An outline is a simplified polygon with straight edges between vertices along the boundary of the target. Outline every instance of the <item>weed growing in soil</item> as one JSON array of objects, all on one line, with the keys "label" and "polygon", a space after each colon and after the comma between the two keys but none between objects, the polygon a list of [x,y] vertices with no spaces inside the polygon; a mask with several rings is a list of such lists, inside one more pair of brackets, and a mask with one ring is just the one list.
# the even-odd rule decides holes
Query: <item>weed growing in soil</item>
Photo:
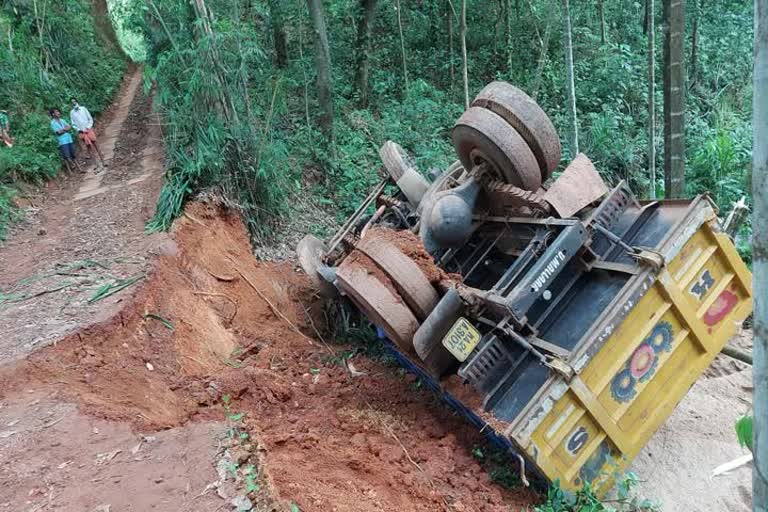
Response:
[{"label": "weed growing in soil", "polygon": [[[379,338],[375,327],[360,312],[345,301],[333,301],[326,310],[326,323],[331,331],[331,338],[339,343],[355,346],[354,350],[342,352],[341,357],[349,359],[358,353],[362,353],[370,359],[392,366],[396,364],[394,358]],[[333,361],[343,365],[343,361]]]},{"label": "weed growing in soil", "polygon": [[[250,435],[245,428],[243,422],[245,416],[245,412],[237,412],[233,409],[231,396],[226,394],[222,396],[223,405],[225,412],[226,418],[230,425],[227,431],[227,436],[232,442],[234,446],[243,446],[251,443],[251,439]],[[244,483],[246,494],[251,495],[258,492],[261,488],[260,480],[260,474],[256,466],[252,463],[242,464],[237,460],[233,460],[227,468],[229,472],[235,480],[242,480]]]},{"label": "weed growing in soil", "polygon": [[631,493],[639,482],[635,474],[628,471],[616,486],[617,498],[612,500],[601,501],[595,494],[590,484],[586,483],[575,495],[562,489],[557,479],[548,490],[546,503],[535,508],[535,512],[660,512],[660,507],[649,500],[639,498]]},{"label": "weed growing in soil", "polygon": [[481,446],[476,446],[472,451],[473,456],[481,463],[493,482],[507,489],[511,489],[519,487],[521,483],[518,473],[514,470],[510,463],[509,455],[499,448],[489,444]]}]

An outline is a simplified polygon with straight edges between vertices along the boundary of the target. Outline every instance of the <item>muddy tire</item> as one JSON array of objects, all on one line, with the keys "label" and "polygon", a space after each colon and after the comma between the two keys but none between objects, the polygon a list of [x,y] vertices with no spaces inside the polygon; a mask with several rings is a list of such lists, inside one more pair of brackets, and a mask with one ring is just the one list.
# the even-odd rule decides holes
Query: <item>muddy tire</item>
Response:
[{"label": "muddy tire", "polygon": [[472,169],[476,165],[485,163],[496,177],[519,188],[530,191],[538,190],[542,183],[542,175],[536,158],[524,138],[502,117],[488,109],[477,107],[471,107],[459,119],[454,127],[452,137],[454,146],[465,169]]},{"label": "muddy tire", "polygon": [[541,172],[542,180],[548,179],[557,167],[561,157],[561,144],[557,133],[550,119],[534,100],[521,90],[505,82],[497,81],[489,84],[481,91],[472,103],[472,107],[481,107],[489,110],[500,116],[522,136],[535,156]]},{"label": "muddy tire", "polygon": [[316,290],[324,297],[333,297],[336,293],[335,287],[321,276],[320,269],[327,266],[323,263],[322,259],[328,249],[323,242],[313,235],[306,235],[298,244],[296,249],[298,262],[303,271],[306,273]]},{"label": "muddy tire", "polygon": [[418,171],[415,164],[406,151],[398,144],[392,141],[387,141],[380,149],[379,154],[389,175],[397,185],[414,208],[418,206],[421,200],[429,187],[429,183]]},{"label": "muddy tire", "polygon": [[439,296],[419,266],[392,243],[377,237],[368,236],[359,243],[356,248],[376,263],[387,275],[397,289],[400,295],[419,320],[424,320],[429,314],[438,302]]},{"label": "muddy tire", "polygon": [[337,277],[340,288],[344,291],[356,306],[376,325],[381,328],[394,343],[407,354],[415,354],[412,341],[414,334],[419,326],[418,321],[407,305],[372,273],[356,260],[348,257],[337,269]]},{"label": "muddy tire", "polygon": [[414,166],[413,162],[409,159],[406,151],[398,144],[392,141],[387,141],[380,147],[379,154],[385,168],[394,182],[400,180],[406,170]]}]

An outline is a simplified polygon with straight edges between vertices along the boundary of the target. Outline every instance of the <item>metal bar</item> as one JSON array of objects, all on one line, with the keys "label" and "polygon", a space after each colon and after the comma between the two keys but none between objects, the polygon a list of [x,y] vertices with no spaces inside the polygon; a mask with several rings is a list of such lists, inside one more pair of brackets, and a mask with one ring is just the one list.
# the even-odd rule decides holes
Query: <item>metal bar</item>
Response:
[{"label": "metal bar", "polygon": [[463,269],[464,265],[472,259],[475,255],[483,246],[488,240],[489,239],[483,239],[482,241],[475,246],[475,248],[470,254],[463,262],[459,264],[459,272],[460,274]]},{"label": "metal bar", "polygon": [[636,275],[640,272],[640,268],[635,263],[635,265],[617,262],[605,261],[597,260],[590,265],[592,269],[598,269],[632,275]]},{"label": "metal bar", "polygon": [[549,233],[537,234],[515,261],[507,270],[497,282],[491,290],[496,293],[506,294],[510,285],[514,283],[522,272],[526,269],[533,258],[539,255],[539,249],[546,243]]},{"label": "metal bar", "polygon": [[498,235],[488,247],[477,261],[469,271],[464,277],[465,282],[474,271],[477,267],[483,261],[498,242],[501,237],[508,232],[506,228],[501,231]]},{"label": "metal bar", "polygon": [[547,365],[548,363],[546,357],[522,336],[513,329],[509,327],[503,330],[508,335],[517,343],[527,351],[531,353],[534,357],[538,359],[540,363]]},{"label": "metal bar", "polygon": [[627,251],[628,253],[635,254],[639,251],[625,243],[620,237],[601,225],[602,224],[595,223],[592,227],[597,231],[606,236],[609,240],[618,245]]},{"label": "metal bar", "polygon": [[528,338],[530,344],[534,346],[552,354],[560,358],[564,359],[568,358],[571,352],[555,344],[537,337],[533,336]]},{"label": "metal bar", "polygon": [[389,181],[389,177],[381,180],[377,186],[373,190],[366,199],[348,219],[335,235],[331,241],[326,255],[331,254],[352,228],[359,218],[383,191]]},{"label": "metal bar", "polygon": [[[626,239],[630,240],[646,225],[650,218],[651,214],[655,212],[659,207],[660,203],[656,201],[643,206],[642,210],[638,216],[630,226],[625,231],[620,237],[622,240]],[[605,259],[611,259],[615,256],[616,248],[615,246],[608,249],[603,257]]]},{"label": "metal bar", "polygon": [[474,215],[473,220],[493,222],[499,222],[511,224],[529,224],[536,225],[559,226],[570,226],[581,223],[578,219],[559,219],[552,217],[541,219],[526,217],[508,217],[500,216]]}]

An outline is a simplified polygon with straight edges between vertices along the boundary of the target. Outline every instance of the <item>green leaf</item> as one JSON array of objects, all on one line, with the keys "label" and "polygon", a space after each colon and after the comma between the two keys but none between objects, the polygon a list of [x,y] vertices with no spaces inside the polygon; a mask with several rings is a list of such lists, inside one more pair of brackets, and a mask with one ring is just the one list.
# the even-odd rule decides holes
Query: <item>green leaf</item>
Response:
[{"label": "green leaf", "polygon": [[753,450],[753,426],[754,418],[751,416],[743,416],[736,422],[735,427],[737,438],[741,446],[746,447],[751,451]]}]

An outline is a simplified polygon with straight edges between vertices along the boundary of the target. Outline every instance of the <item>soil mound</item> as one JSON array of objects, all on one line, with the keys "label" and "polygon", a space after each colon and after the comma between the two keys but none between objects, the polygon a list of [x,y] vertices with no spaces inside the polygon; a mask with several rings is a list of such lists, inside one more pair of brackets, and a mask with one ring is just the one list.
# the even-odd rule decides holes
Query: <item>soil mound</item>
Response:
[{"label": "soil mound", "polygon": [[526,490],[509,492],[494,484],[471,451],[482,443],[481,435],[420,389],[416,380],[377,360],[354,357],[354,372],[343,363],[355,349],[318,340],[315,328],[323,325],[323,309],[312,292],[309,280],[289,264],[259,263],[253,258],[245,228],[237,216],[212,204],[191,204],[174,229],[173,240],[163,245],[150,275],[114,318],[73,334],[10,368],[0,369],[0,399],[31,389],[54,389],[95,417],[129,422],[140,430],[167,429],[194,420],[220,419],[223,415],[222,396],[229,395],[228,410],[240,413],[257,444],[263,477],[283,505],[294,502],[304,511],[431,511],[436,510],[497,511],[518,510],[538,500],[535,494]]}]

